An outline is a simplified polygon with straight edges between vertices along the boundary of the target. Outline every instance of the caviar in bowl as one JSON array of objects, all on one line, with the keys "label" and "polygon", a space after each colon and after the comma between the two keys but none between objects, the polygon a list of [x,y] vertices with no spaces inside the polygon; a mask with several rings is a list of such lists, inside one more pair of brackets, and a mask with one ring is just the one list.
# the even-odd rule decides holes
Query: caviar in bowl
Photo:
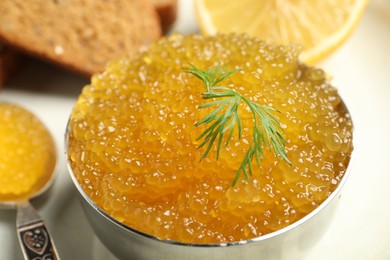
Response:
[{"label": "caviar in bowl", "polygon": [[[148,259],[199,259],[203,257],[214,259],[259,258],[272,259],[300,257],[323,233],[346,177],[353,148],[352,139],[352,121],[346,108],[335,88],[331,86],[322,70],[308,67],[298,61],[299,50],[292,46],[275,46],[247,36],[230,34],[207,37],[196,35],[185,36],[175,35],[156,41],[145,51],[112,61],[103,73],[94,76],[90,84],[84,88],[72,112],[66,134],[67,159],[71,175],[82,196],[82,204],[88,218],[100,239],[113,253],[121,258]],[[212,78],[216,71],[227,71],[227,76],[216,82],[214,96],[210,97],[210,86],[201,76],[188,72],[189,67],[204,72]],[[215,138],[210,134],[225,117],[229,119]],[[282,140],[279,146],[272,146],[277,139],[268,138],[273,134]],[[256,141],[263,141],[264,147],[259,148]]]}]

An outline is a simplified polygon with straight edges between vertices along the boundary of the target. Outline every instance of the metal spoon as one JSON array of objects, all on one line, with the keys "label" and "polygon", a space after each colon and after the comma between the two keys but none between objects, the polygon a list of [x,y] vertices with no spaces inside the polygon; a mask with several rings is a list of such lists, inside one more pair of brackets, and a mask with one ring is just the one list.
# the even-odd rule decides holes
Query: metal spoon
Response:
[{"label": "metal spoon", "polygon": [[[17,194],[5,191],[0,189],[0,208],[17,208],[16,225],[18,236],[23,253],[25,259],[42,259],[49,260],[60,259],[57,250],[49,233],[42,219],[29,202],[29,200],[40,195],[49,188],[52,182],[54,169],[56,162],[56,153],[53,139],[49,132],[37,118],[30,112],[19,106],[6,103],[0,103],[0,131],[8,132],[12,136],[0,136],[0,145],[4,147],[12,147],[8,150],[2,150],[3,153],[7,152],[8,157],[22,163],[27,160],[26,157],[33,153],[23,153],[24,150],[17,145],[13,146],[10,142],[19,142],[24,137],[23,142],[28,142],[27,145],[35,146],[38,142],[29,136],[36,134],[48,141],[45,145],[43,149],[32,156],[38,156],[40,161],[44,166],[38,174],[39,178],[35,183],[28,191]],[[7,182],[7,178],[19,178],[0,171],[0,186],[5,184],[1,182]],[[4,160],[0,160],[0,169],[6,168],[9,161]],[[27,168],[37,162],[26,162]],[[24,131],[22,124],[28,125],[28,127]],[[13,128],[6,128],[11,124]],[[35,134],[35,127],[38,127]],[[4,156],[0,151],[0,156]],[[20,165],[14,165],[15,168]],[[4,144],[8,142],[8,146]]]}]

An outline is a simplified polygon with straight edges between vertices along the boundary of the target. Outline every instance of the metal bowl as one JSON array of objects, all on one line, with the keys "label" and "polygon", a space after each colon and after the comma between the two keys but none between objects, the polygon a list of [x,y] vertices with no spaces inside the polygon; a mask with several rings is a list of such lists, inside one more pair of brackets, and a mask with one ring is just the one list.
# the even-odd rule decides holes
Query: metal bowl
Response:
[{"label": "metal bowl", "polygon": [[[139,259],[143,260],[158,259],[164,260],[181,259],[191,260],[200,259],[246,260],[259,259],[301,259],[309,249],[313,247],[320,239],[329,225],[334,214],[341,196],[342,189],[350,173],[351,163],[353,160],[353,152],[345,174],[337,187],[325,201],[313,211],[301,219],[286,227],[275,232],[251,239],[230,243],[208,244],[192,244],[169,240],[162,240],[129,227],[114,219],[92,201],[80,186],[74,174],[70,164],[68,153],[69,123],[65,135],[65,154],[69,171],[72,179],[80,194],[80,199],[82,207],[88,220],[96,234],[103,244],[116,256],[121,259]],[[344,103],[342,103],[343,109],[348,112]]]}]

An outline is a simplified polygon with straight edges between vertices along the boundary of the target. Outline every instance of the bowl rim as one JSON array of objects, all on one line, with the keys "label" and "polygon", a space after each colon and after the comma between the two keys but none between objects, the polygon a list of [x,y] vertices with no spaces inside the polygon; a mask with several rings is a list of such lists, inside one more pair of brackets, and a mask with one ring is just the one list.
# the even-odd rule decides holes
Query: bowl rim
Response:
[{"label": "bowl rim", "polygon": [[207,248],[235,246],[248,244],[271,239],[285,233],[297,228],[312,218],[325,208],[338,196],[340,197],[339,193],[345,184],[350,174],[352,166],[356,153],[354,145],[355,143],[355,137],[354,139],[355,131],[353,121],[350,113],[344,102],[340,96],[340,104],[351,119],[352,127],[352,139],[351,143],[353,148],[347,167],[343,176],[335,190],[316,208],[298,220],[281,229],[256,237],[249,239],[231,242],[221,243],[189,243],[177,241],[175,240],[161,239],[157,237],[137,230],[120,222],[111,216],[97,205],[85,192],[80,185],[75,176],[72,169],[68,152],[69,137],[71,114],[69,118],[66,127],[64,143],[64,154],[67,167],[72,180],[77,189],[82,196],[95,211],[107,220],[121,229],[134,234],[135,235],[158,242],[173,245],[189,247],[202,247]]}]

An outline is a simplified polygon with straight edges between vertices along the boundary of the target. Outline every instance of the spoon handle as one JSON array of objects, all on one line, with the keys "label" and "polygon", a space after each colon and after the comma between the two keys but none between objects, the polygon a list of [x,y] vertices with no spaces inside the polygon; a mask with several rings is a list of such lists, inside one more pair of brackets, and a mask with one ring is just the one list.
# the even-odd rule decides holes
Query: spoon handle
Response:
[{"label": "spoon handle", "polygon": [[17,218],[16,223],[19,240],[21,245],[24,257],[26,260],[39,259],[58,260],[60,259],[52,239],[42,219],[28,201],[17,205]]}]

